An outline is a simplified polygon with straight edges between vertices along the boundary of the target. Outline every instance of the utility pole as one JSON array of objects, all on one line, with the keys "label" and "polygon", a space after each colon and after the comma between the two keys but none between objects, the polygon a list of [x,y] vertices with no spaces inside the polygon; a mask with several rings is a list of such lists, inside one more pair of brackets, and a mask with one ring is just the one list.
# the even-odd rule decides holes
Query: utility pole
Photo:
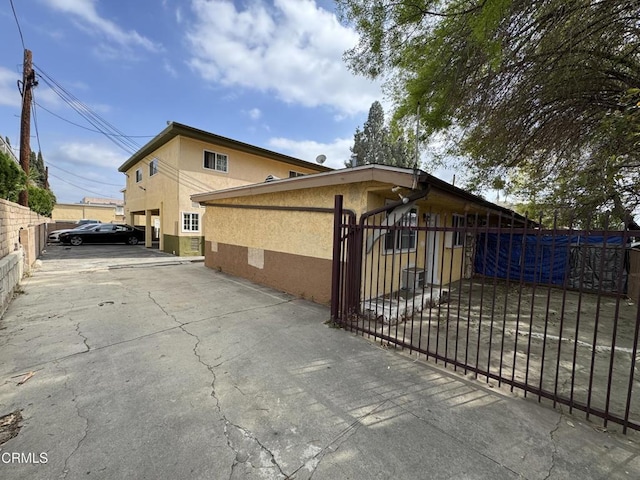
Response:
[{"label": "utility pole", "polygon": [[[30,155],[30,111],[32,103],[32,88],[38,85],[35,76],[32,66],[32,52],[25,48],[24,53],[23,78],[21,91],[22,95],[22,105],[20,135],[20,164],[28,180]],[[21,191],[19,195],[18,203],[24,206],[28,206],[28,191],[26,185],[25,190]]]}]

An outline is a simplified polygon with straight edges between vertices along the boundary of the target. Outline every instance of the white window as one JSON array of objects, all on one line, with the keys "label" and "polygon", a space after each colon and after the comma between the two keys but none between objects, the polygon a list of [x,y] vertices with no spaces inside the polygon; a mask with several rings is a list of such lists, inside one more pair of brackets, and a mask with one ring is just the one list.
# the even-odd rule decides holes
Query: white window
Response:
[{"label": "white window", "polygon": [[209,169],[225,173],[228,172],[228,155],[204,150],[204,161],[203,165],[205,169]]},{"label": "white window", "polygon": [[200,232],[199,219],[200,214],[198,213],[183,212],[182,217],[182,232]]},{"label": "white window", "polygon": [[136,180],[136,183],[138,183],[142,181],[142,169],[137,169],[136,172],[135,176]]},{"label": "white window", "polygon": [[158,159],[155,158],[149,162],[149,175],[150,177],[158,173]]},{"label": "white window", "polygon": [[453,214],[452,219],[452,227],[457,230],[446,232],[445,237],[445,245],[449,248],[458,247],[462,247],[464,244],[465,230],[464,232],[465,224],[465,216],[457,214]]},{"label": "white window", "polygon": [[385,250],[387,253],[412,250],[416,249],[417,237],[417,229],[416,229],[418,222],[417,209],[413,207],[410,211],[403,215],[401,220],[394,225],[393,230],[388,231],[385,235]]}]

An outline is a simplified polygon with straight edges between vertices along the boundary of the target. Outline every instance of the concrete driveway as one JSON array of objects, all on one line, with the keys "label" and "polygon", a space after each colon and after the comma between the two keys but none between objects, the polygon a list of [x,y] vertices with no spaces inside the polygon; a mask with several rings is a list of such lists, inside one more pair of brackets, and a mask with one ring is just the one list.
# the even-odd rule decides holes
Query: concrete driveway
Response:
[{"label": "concrete driveway", "polygon": [[329,309],[206,268],[201,264],[137,247],[111,246],[51,247],[43,257],[43,266],[28,279],[0,322],[0,416],[21,410],[21,430],[0,448],[0,477],[4,479],[311,479],[565,479],[640,478],[640,450],[637,436],[601,431],[578,416],[573,417],[389,350],[325,324]]}]

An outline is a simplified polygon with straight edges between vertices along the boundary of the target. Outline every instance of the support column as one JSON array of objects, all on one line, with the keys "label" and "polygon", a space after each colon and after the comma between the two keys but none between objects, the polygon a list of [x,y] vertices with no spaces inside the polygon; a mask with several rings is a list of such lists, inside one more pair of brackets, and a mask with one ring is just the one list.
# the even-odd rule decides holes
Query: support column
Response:
[{"label": "support column", "polygon": [[152,248],[152,214],[150,210],[145,210],[145,217],[146,221],[145,230],[145,247],[150,248]]},{"label": "support column", "polygon": [[159,250],[164,252],[164,237],[163,232],[165,228],[164,217],[163,219],[164,209],[164,202],[160,202],[159,218],[160,222],[159,237]]}]

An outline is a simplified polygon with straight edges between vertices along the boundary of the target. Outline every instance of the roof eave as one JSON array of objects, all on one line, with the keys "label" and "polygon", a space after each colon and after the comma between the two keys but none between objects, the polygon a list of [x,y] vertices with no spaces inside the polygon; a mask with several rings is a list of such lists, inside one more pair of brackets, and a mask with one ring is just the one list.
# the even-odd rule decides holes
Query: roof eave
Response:
[{"label": "roof eave", "polygon": [[171,122],[166,128],[134,154],[117,169],[124,173],[140,161],[177,136],[180,136],[218,145],[247,153],[256,155],[289,164],[295,166],[316,170],[320,172],[325,172],[332,171],[331,168],[319,165],[242,142],[201,130],[175,122]]}]

